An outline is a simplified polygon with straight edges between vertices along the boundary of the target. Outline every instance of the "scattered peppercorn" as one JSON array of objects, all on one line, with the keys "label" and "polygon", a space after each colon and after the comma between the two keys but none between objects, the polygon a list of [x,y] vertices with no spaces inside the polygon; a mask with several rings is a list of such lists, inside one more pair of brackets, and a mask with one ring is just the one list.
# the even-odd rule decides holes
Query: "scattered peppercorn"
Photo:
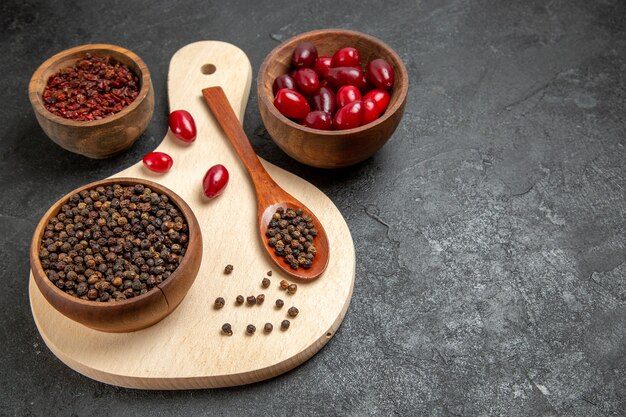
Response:
[{"label": "scattered peppercorn", "polygon": [[60,289],[70,295],[81,299],[102,302],[110,302],[122,300],[145,294],[170,277],[184,258],[189,240],[188,227],[181,212],[166,195],[157,193],[140,183],[127,186],[115,184],[83,190],[70,196],[56,215],[50,218],[39,246],[39,259],[48,278]]},{"label": "scattered peppercorn", "polygon": [[232,336],[233,333],[231,325],[228,323],[224,323],[221,328],[222,332],[223,333],[229,336]]},{"label": "scattered peppercorn", "polygon": [[291,317],[296,317],[298,315],[299,311],[296,307],[292,307],[288,309],[288,315]]},{"label": "scattered peppercorn", "polygon": [[272,270],[269,270],[267,273],[267,275],[271,277],[273,273],[272,274]]},{"label": "scattered peppercorn", "polygon": [[287,289],[287,292],[290,294],[295,294],[297,290],[297,285],[295,284],[290,284]]},{"label": "scattered peppercorn", "polygon": [[236,298],[236,302],[239,306],[240,305],[244,303],[244,297],[242,295],[238,295]]},{"label": "scattered peppercorn", "polygon": [[273,328],[273,325],[271,323],[267,323],[264,325],[264,329],[265,333],[269,333],[272,332]]},{"label": "scattered peppercorn", "polygon": [[285,262],[290,265],[291,269],[297,270],[299,266],[307,269],[312,266],[313,259],[316,254],[316,249],[313,242],[318,233],[310,215],[305,213],[300,208],[295,210],[291,208],[286,209],[279,207],[271,218],[266,231],[269,246],[274,248],[275,254],[284,258]]},{"label": "scattered peppercorn", "polygon": [[64,68],[48,78],[42,97],[46,109],[56,115],[67,119],[79,121],[90,121],[102,119],[117,113],[132,103],[137,97],[139,93],[139,79],[126,65],[116,62],[111,58],[96,56],[87,53],[83,58],[79,60],[72,66]]},{"label": "scattered peppercorn", "polygon": [[225,301],[223,297],[219,297],[215,299],[214,306],[215,309],[220,309],[224,307],[225,303]]},{"label": "scattered peppercorn", "polygon": [[284,301],[281,299],[277,299],[275,303],[276,307],[280,309],[281,308],[284,306]]},{"label": "scattered peppercorn", "polygon": [[283,330],[287,330],[290,326],[290,321],[288,320],[283,320],[281,323],[281,329]]},{"label": "scattered peppercorn", "polygon": [[289,287],[289,283],[285,280],[281,280],[280,284],[280,288],[283,290],[285,290]]},{"label": "scattered peppercorn", "polygon": [[225,267],[224,272],[226,274],[231,274],[234,268],[233,265],[229,264]]},{"label": "scattered peppercorn", "polygon": [[248,296],[247,299],[247,304],[250,305],[255,305],[257,302],[257,300],[255,296]]},{"label": "scattered peppercorn", "polygon": [[265,299],[265,295],[263,294],[259,294],[256,298],[257,305],[258,303],[259,305],[263,303]]},{"label": "scattered peppercorn", "polygon": [[262,282],[261,284],[263,288],[268,288],[270,286],[271,282],[268,278],[263,278]]},{"label": "scattered peppercorn", "polygon": [[256,327],[254,325],[250,324],[246,326],[246,332],[251,335],[255,333],[256,329]]}]

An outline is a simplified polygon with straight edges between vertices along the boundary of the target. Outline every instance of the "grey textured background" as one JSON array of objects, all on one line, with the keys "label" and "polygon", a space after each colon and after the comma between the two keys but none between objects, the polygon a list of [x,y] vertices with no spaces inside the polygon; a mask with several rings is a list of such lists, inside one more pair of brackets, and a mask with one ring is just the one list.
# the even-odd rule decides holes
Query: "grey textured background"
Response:
[{"label": "grey textured background", "polygon": [[[0,168],[0,268],[4,284],[0,293],[0,415],[326,415],[534,415],[602,416],[626,414],[626,170],[625,165],[626,51],[626,3],[622,0],[487,1],[245,2],[152,1],[46,2],[5,0],[0,6],[0,90],[2,94]],[[389,43],[404,58],[412,82],[405,116],[393,139],[375,157],[353,168],[333,172],[317,171],[294,162],[274,145],[263,128],[252,91],[244,125],[259,155],[311,181],[331,197],[347,219],[355,241],[358,261],[354,297],[341,330],[319,354],[296,370],[267,382],[232,389],[174,392],[135,391],[104,385],[73,372],[52,355],[38,335],[30,313],[27,292],[28,244],[36,222],[51,203],[70,189],[119,171],[156,147],[166,132],[167,104],[165,82],[169,59],[178,48],[196,40],[217,39],[236,44],[247,53],[255,70],[276,43],[306,30],[337,26],[364,31]],[[64,151],[46,138],[32,114],[27,97],[28,80],[41,61],[64,48],[95,41],[122,45],[138,53],[151,69],[156,90],[156,113],[145,135],[122,157],[95,162]]]}]

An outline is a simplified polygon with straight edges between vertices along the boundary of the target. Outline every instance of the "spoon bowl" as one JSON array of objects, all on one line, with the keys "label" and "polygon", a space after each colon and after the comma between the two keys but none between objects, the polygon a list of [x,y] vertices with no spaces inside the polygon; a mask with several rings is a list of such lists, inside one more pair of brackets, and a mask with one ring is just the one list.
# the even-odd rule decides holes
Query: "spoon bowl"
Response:
[{"label": "spoon bowl", "polygon": [[[308,208],[285,192],[293,200],[289,201],[285,201],[265,206],[264,212],[259,209],[259,231],[262,238],[263,246],[272,259],[286,272],[293,276],[303,280],[316,278],[325,270],[328,263],[329,255],[329,248],[327,235],[319,220]],[[315,246],[317,251],[311,267],[307,269],[300,267],[296,270],[292,269],[280,256],[276,255],[275,251],[269,244],[266,235],[269,223],[273,215],[280,206],[286,210],[290,208],[294,210],[301,209],[305,212],[310,215],[318,231],[314,241]]]},{"label": "spoon bowl", "polygon": [[[304,280],[310,280],[319,277],[327,267],[329,259],[329,245],[327,235],[321,223],[312,211],[290,194],[284,190],[272,179],[259,160],[221,87],[210,87],[202,90],[204,99],[247,169],[255,188],[257,200],[257,208],[259,231],[263,246],[270,257],[278,267],[291,276]],[[276,254],[274,249],[269,245],[266,234],[270,220],[278,207],[297,209],[301,209],[310,216],[318,232],[313,242],[316,248],[316,253],[311,268],[300,267],[293,269],[285,262],[284,258]]]}]

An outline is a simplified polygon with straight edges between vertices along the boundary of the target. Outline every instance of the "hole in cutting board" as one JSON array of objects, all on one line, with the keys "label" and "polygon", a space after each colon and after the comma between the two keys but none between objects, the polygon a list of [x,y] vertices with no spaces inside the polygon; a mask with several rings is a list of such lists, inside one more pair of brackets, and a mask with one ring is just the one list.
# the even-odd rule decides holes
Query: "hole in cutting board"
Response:
[{"label": "hole in cutting board", "polygon": [[208,75],[212,74],[216,72],[216,66],[212,64],[206,64],[201,67],[201,72],[206,75]]}]

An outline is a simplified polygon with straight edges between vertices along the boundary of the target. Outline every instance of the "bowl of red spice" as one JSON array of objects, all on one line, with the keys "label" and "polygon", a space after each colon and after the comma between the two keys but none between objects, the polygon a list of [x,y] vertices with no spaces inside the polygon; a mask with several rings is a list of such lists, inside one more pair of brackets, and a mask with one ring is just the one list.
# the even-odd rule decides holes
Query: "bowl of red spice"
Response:
[{"label": "bowl of red spice", "polygon": [[151,119],[154,109],[154,93],[149,71],[145,63],[134,53],[122,47],[104,44],[93,44],[80,46],[63,51],[46,60],[34,73],[29,84],[29,97],[38,122],[44,131],[53,141],[66,150],[92,158],[99,159],[110,157],[122,152],[131,146],[143,133]]},{"label": "bowl of red spice", "polygon": [[139,330],[155,324],[174,311],[183,299],[196,278],[202,258],[202,236],[197,220],[189,206],[171,190],[151,181],[129,178],[110,178],[80,187],[61,198],[46,212],[36,228],[30,248],[30,262],[34,281],[46,300],[63,315],[90,328],[107,332],[127,332]]},{"label": "bowl of red spice", "polygon": [[321,168],[340,168],[356,164],[372,156],[389,140],[402,118],[407,97],[409,82],[407,70],[398,54],[385,43],[371,36],[355,31],[336,29],[325,29],[302,33],[282,43],[269,53],[260,67],[257,82],[258,103],[263,122],[270,136],[281,149],[296,160],[308,165]]}]

